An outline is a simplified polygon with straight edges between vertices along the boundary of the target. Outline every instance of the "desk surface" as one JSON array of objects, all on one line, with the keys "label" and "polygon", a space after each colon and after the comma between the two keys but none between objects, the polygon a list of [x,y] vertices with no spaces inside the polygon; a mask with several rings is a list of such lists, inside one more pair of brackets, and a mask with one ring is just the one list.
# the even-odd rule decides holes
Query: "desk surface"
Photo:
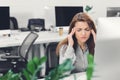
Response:
[{"label": "desk surface", "polygon": [[66,77],[62,80],[87,80],[86,77],[86,73],[84,72],[80,73],[78,73],[70,75],[69,77]]},{"label": "desk surface", "polygon": [[[78,73],[70,75],[71,76],[66,77],[63,79],[60,80],[87,80],[86,77],[86,73],[84,72],[80,73]],[[45,80],[43,79],[37,79],[40,80]]]},{"label": "desk surface", "polygon": [[[6,47],[13,46],[17,46],[21,45],[26,36],[30,33],[28,32],[22,32],[18,31],[14,31],[12,32],[10,37],[6,36],[0,36],[0,47]],[[43,31],[41,32],[37,32],[37,33],[39,36],[35,42],[35,44],[47,43],[52,42],[57,42],[63,40],[66,36],[67,38],[67,33],[65,33],[61,36],[60,37],[58,32]]]}]

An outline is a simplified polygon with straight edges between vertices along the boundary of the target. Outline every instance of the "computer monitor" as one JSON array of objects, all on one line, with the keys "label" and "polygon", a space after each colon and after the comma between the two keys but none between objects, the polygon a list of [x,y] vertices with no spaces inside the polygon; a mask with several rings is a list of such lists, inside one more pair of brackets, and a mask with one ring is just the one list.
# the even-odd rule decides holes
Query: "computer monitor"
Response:
[{"label": "computer monitor", "polygon": [[120,70],[118,70],[120,66],[120,30],[119,32],[120,28],[120,17],[102,17],[97,19],[98,24],[97,27],[97,38],[96,42],[95,51],[94,60],[96,65],[95,66],[94,74],[93,75],[93,79],[91,80],[119,80],[120,78],[120,76],[117,74],[120,74]]},{"label": "computer monitor", "polygon": [[120,17],[120,7],[108,7],[107,10],[107,17]]},{"label": "computer monitor", "polygon": [[4,7],[0,6],[0,30],[10,29],[9,24],[10,24],[9,17],[9,7],[7,6],[2,6]]},{"label": "computer monitor", "polygon": [[[0,35],[3,34],[9,34],[10,32],[10,19],[9,21],[10,17],[9,6],[0,6]],[[3,32],[3,30],[4,30],[4,31]]]},{"label": "computer monitor", "polygon": [[83,7],[81,6],[55,6],[55,21],[56,27],[69,27],[69,25],[73,17],[76,13],[83,12]]}]

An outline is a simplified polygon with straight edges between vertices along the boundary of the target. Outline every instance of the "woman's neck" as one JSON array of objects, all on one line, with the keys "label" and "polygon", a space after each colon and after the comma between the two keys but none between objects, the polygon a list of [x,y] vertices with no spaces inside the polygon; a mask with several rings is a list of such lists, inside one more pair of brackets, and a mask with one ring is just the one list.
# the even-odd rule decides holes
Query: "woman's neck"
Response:
[{"label": "woman's neck", "polygon": [[85,43],[78,42],[79,45],[83,51],[86,49]]}]

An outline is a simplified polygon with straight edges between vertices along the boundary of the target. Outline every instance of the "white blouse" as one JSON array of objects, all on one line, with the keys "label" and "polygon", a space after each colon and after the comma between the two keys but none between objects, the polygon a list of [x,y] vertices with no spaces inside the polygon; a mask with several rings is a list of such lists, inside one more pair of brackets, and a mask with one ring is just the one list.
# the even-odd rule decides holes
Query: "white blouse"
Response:
[{"label": "white blouse", "polygon": [[[72,63],[75,68],[72,72],[74,73],[75,72],[81,72],[86,70],[88,64],[87,57],[88,52],[89,54],[88,48],[85,48],[87,49],[83,52],[79,45],[77,46],[76,53],[73,47],[69,45],[65,44],[66,45],[62,45],[59,51],[59,64],[63,63],[66,59],[71,59],[72,61]],[[85,46],[87,47],[87,45]]]}]

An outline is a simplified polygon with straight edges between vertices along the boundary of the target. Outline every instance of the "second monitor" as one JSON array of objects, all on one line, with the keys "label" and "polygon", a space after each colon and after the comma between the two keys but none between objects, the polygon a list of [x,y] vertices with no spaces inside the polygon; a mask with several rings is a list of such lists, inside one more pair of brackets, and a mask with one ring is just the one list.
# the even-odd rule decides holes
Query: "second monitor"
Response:
[{"label": "second monitor", "polygon": [[55,6],[55,24],[57,28],[60,27],[65,27],[63,28],[68,27],[69,27],[69,25],[73,17],[76,13],[83,12],[83,7],[81,6]]}]

